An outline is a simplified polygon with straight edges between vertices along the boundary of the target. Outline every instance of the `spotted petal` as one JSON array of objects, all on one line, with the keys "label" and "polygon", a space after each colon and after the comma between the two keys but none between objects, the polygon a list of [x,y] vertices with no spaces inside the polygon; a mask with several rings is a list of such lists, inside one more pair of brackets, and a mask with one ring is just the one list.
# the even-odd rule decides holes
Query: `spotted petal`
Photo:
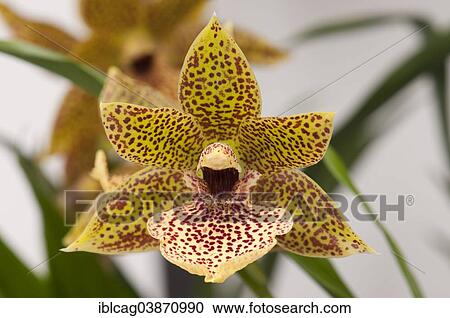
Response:
[{"label": "spotted petal", "polygon": [[179,99],[183,109],[197,118],[208,141],[228,140],[235,136],[242,121],[249,118],[259,116],[261,109],[261,101],[258,85],[249,64],[244,55],[231,36],[224,31],[217,18],[213,16],[208,24],[199,34],[188,51],[181,72],[179,87]]},{"label": "spotted petal", "polygon": [[[73,188],[85,191],[88,190],[98,190],[103,189],[103,191],[108,192],[114,191],[129,178],[131,173],[127,173],[130,167],[122,167],[120,174],[115,174],[111,175],[109,171],[105,152],[101,150],[98,150],[95,157],[95,164],[89,176],[85,175],[79,178],[78,182],[74,184]],[[64,245],[69,245],[77,239],[83,232],[95,214],[95,205],[92,205],[87,212],[77,215],[76,223],[63,238]],[[122,170],[127,170],[126,172]]]},{"label": "spotted petal", "polygon": [[279,246],[294,253],[306,256],[319,257],[342,257],[357,253],[370,253],[375,252],[356,235],[347,223],[331,198],[312,180],[301,171],[287,170],[275,173],[262,175],[253,191],[261,193],[253,199],[259,204],[266,205],[270,201],[270,206],[285,208],[288,213],[292,214],[294,224],[292,230],[287,234],[277,237]]},{"label": "spotted petal", "polygon": [[108,138],[119,155],[129,161],[145,165],[178,169],[194,169],[203,147],[203,139],[200,128],[194,117],[170,108],[152,108],[122,103],[108,103],[100,105],[103,124]]},{"label": "spotted petal", "polygon": [[111,33],[125,30],[135,26],[139,21],[141,9],[140,0],[80,0],[80,8],[81,14],[86,24],[95,31],[105,33]]},{"label": "spotted petal", "polygon": [[63,243],[66,247],[67,246],[71,244],[80,237],[80,236],[84,231],[93,217],[95,216],[95,206],[91,206],[89,210],[77,215],[76,218],[76,222],[70,229],[66,234],[63,239]]},{"label": "spotted petal", "polygon": [[183,172],[165,169],[146,168],[132,176],[114,191],[102,196],[97,199],[96,212],[83,232],[75,241],[64,250],[65,252],[84,251],[106,254],[116,254],[126,252],[141,252],[154,249],[159,246],[159,242],[148,234],[147,227],[147,222],[153,213],[168,210],[174,208],[174,199],[180,193],[191,190],[185,184]]},{"label": "spotted petal", "polygon": [[22,40],[60,52],[65,54],[73,48],[77,41],[73,36],[59,28],[50,24],[31,20],[21,16],[2,3],[0,3],[0,14],[11,29],[16,37]]},{"label": "spotted petal", "polygon": [[294,168],[303,168],[313,165],[322,159],[326,151],[332,135],[334,113],[308,113],[286,117],[252,118],[243,121],[239,131],[238,140],[238,147],[240,158],[248,168],[262,172],[273,171],[281,169]]},{"label": "spotted petal", "polygon": [[116,102],[129,103],[153,108],[156,107],[173,107],[178,108],[178,105],[168,99],[156,89],[149,85],[131,78],[123,73],[117,67],[111,67],[108,72],[108,76],[103,87],[100,97],[100,101],[104,103]]},{"label": "spotted petal", "polygon": [[150,235],[160,240],[160,249],[163,256],[169,261],[194,274],[205,276],[205,282],[212,282],[221,283],[233,274],[269,252],[277,243],[275,236],[287,233],[293,224],[282,220],[284,209],[265,210],[238,203],[225,203],[217,202],[211,205],[205,204],[204,200],[199,200],[181,208],[162,213],[160,217],[151,218],[148,223]]}]

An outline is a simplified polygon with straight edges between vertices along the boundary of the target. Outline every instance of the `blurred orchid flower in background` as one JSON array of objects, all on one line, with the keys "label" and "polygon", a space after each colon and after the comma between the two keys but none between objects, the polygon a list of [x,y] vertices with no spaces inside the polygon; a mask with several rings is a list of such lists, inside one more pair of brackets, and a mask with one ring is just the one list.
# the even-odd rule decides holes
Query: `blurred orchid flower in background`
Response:
[{"label": "blurred orchid flower in background", "polygon": [[[106,83],[101,99],[100,111],[106,134],[113,147],[122,158],[134,163],[147,166],[129,177],[112,179],[107,170],[106,158],[102,152],[98,154],[94,174],[109,193],[97,200],[92,217],[84,229],[76,228],[77,233],[83,233],[63,251],[86,251],[105,254],[150,251],[158,248],[167,260],[194,274],[205,276],[205,282],[222,282],[234,273],[267,253],[276,245],[296,254],[314,257],[337,257],[374,252],[351,229],[330,197],[313,181],[298,169],[317,164],[325,154],[332,135],[334,113],[317,112],[284,117],[261,117],[261,99],[257,82],[246,58],[234,40],[213,16],[208,24],[198,35],[188,52],[182,67],[179,83],[179,107],[159,107],[146,98],[148,91],[142,84],[128,80],[131,93],[122,93],[124,88],[115,91],[110,81]],[[252,193],[276,195],[270,200],[252,200]],[[173,194],[191,193],[188,200],[175,200]],[[125,79],[116,69],[112,69],[112,75]],[[131,103],[139,100],[148,101],[144,106]],[[244,193],[244,200],[235,199]]]},{"label": "blurred orchid flower in background", "polygon": [[[203,24],[202,12],[208,2],[204,0],[117,0],[113,1],[101,0],[80,0],[80,15],[91,31],[87,39],[79,40],[67,32],[47,23],[36,22],[20,16],[5,5],[0,3],[0,13],[18,38],[42,46],[67,54],[75,56],[84,62],[103,71],[114,65],[121,67],[127,74],[150,85],[174,105],[176,101],[176,91],[179,68],[182,63],[184,54]],[[63,100],[55,121],[48,154],[63,154],[66,158],[66,184],[73,185],[86,178],[86,173],[91,167],[96,149],[107,146],[101,127],[97,109],[97,99],[77,87],[72,87]],[[237,27],[232,31],[252,62],[263,64],[270,64],[280,61],[287,55],[285,51],[272,45],[255,35]]]}]

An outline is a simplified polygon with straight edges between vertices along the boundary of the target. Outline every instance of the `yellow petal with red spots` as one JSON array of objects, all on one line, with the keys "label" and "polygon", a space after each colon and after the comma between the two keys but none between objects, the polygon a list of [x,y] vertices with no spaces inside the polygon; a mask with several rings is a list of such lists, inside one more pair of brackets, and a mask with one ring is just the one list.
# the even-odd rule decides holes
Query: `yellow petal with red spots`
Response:
[{"label": "yellow petal with red spots", "polygon": [[149,30],[155,38],[159,39],[168,37],[170,33],[177,31],[177,27],[179,26],[183,28],[185,23],[199,18],[207,2],[206,0],[152,0],[154,1],[149,1],[144,10],[145,14],[144,23],[147,24]]},{"label": "yellow petal with red spots", "polygon": [[153,213],[157,213],[174,208],[176,195],[191,190],[185,184],[183,172],[166,169],[157,169],[149,167],[134,174],[114,191],[99,196],[95,205],[95,213],[81,235],[71,244],[63,250],[67,252],[84,251],[106,254],[117,254],[127,252],[141,252],[156,249],[160,243],[147,232],[147,222]]},{"label": "yellow petal with red spots", "polygon": [[[109,171],[106,155],[103,150],[98,150],[95,156],[95,164],[89,176],[88,175],[84,175],[80,178],[78,183],[71,187],[74,189],[78,189],[84,191],[104,189],[102,191],[109,192],[114,191],[130,177],[131,173],[125,172],[122,170],[129,170],[131,167],[121,167],[121,174],[115,174],[111,175]],[[95,204],[88,211],[78,215],[76,223],[63,238],[64,245],[69,245],[79,237],[84,230],[95,213]]]},{"label": "yellow petal with red spots", "polygon": [[140,0],[80,0],[80,9],[82,17],[87,25],[95,31],[111,33],[116,32],[122,32],[126,29],[133,27],[138,23],[141,16],[141,9]]},{"label": "yellow petal with red spots", "polygon": [[128,103],[150,107],[169,107],[180,108],[177,104],[168,100],[161,92],[149,85],[131,78],[115,67],[111,67],[108,72],[108,74],[100,96],[100,101],[104,103],[117,102]]},{"label": "yellow petal with red spots", "polygon": [[[152,216],[148,222],[149,233],[156,239],[160,240],[160,249],[163,256],[169,261],[193,274],[205,276],[205,282],[221,283],[236,272],[268,253],[277,243],[276,236],[285,234],[292,228],[292,222],[284,217],[284,209],[266,209],[256,206],[250,206],[245,202],[210,200],[200,196],[184,206]],[[246,179],[252,184],[254,175],[252,175]],[[239,188],[244,189],[247,187],[241,184]]]},{"label": "yellow petal with red spots", "polygon": [[16,13],[3,3],[0,3],[0,14],[11,29],[16,37],[22,40],[60,52],[65,54],[73,48],[77,41],[73,36],[59,28],[50,24],[31,20],[23,17]]},{"label": "yellow petal with red spots", "polygon": [[123,158],[129,161],[145,165],[178,169],[194,169],[203,148],[204,141],[200,127],[194,117],[171,108],[152,108],[122,103],[109,103],[100,105],[102,120],[106,134],[117,153]]},{"label": "yellow petal with red spots", "polygon": [[181,72],[179,87],[179,99],[183,109],[197,118],[208,141],[215,141],[232,139],[237,133],[240,123],[246,119],[259,116],[261,109],[261,102],[259,88],[251,68],[243,53],[229,34],[224,31],[217,18],[213,16],[208,24],[199,34],[188,51]]},{"label": "yellow petal with red spots", "polygon": [[70,229],[66,234],[63,239],[63,245],[67,246],[71,244],[78,238],[79,238],[95,214],[95,208],[93,205],[88,211],[77,215],[76,222]]},{"label": "yellow petal with red spots", "polygon": [[286,213],[293,215],[294,226],[290,232],[277,238],[279,246],[287,250],[300,255],[316,257],[340,257],[347,256],[357,253],[374,253],[373,249],[366,244],[349,226],[331,198],[312,180],[302,172],[293,170],[287,170],[264,175],[258,179],[257,185],[253,188],[253,193],[261,193],[253,197],[253,203],[286,209]]},{"label": "yellow petal with red spots", "polygon": [[261,172],[273,171],[281,169],[296,168],[304,168],[315,164],[322,159],[326,151],[332,135],[334,113],[307,113],[298,115],[285,117],[253,118],[244,120],[239,130],[238,141],[238,147],[240,158],[248,168]]},{"label": "yellow petal with red spots", "polygon": [[267,64],[274,64],[286,58],[288,54],[285,50],[270,43],[263,38],[251,32],[244,30],[240,28],[233,28],[233,36],[240,47],[250,62],[251,63],[264,65]]}]

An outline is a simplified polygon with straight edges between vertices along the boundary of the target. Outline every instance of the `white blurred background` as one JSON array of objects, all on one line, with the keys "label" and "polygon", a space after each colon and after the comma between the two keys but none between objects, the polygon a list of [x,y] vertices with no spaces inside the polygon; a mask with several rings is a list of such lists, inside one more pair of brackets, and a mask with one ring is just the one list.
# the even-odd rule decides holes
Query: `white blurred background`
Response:
[{"label": "white blurred background", "polygon": [[[446,254],[441,251],[437,240],[444,234],[450,239],[450,213],[448,193],[442,188],[441,177],[446,168],[431,84],[426,78],[421,78],[390,102],[403,109],[400,122],[369,149],[352,172],[352,176],[364,193],[386,193],[389,202],[395,203],[397,194],[412,194],[415,198],[414,206],[406,208],[406,221],[400,222],[393,217],[385,223],[401,245],[409,261],[425,273],[412,269],[427,296],[450,297],[450,245]],[[412,29],[405,26],[392,24],[360,32],[347,33],[310,42],[296,49],[288,62],[268,68],[254,68],[263,96],[263,110],[265,115],[278,115],[294,103],[333,81],[410,33]],[[333,1],[261,0],[224,0],[211,2],[211,14],[214,9],[219,17],[264,35],[269,39],[279,43],[297,31],[336,19],[370,14],[404,12],[423,14],[443,28],[450,25],[450,1],[395,0],[364,1],[358,0]],[[28,153],[35,153],[46,146],[58,105],[70,85],[67,81],[12,57],[0,53],[0,134],[17,143]],[[0,234],[18,253],[31,268],[46,259],[38,208],[26,182],[12,155],[0,148]],[[334,261],[336,266],[357,296],[364,297],[409,297],[409,292],[384,239],[373,224],[350,219],[351,226],[381,254],[377,256],[360,255]],[[420,42],[420,34],[407,39],[293,109],[290,113],[316,110],[337,112],[337,125],[341,123],[367,94],[393,67],[417,48]],[[56,23],[75,34],[81,35],[87,32],[78,15],[76,0],[54,1],[9,0],[4,2],[24,14]],[[157,252],[117,257],[118,262],[143,295],[164,296],[166,291],[163,285],[162,258]],[[321,297],[327,295],[306,274],[287,259],[283,259],[277,270],[271,288],[276,297]],[[45,169],[53,174],[60,173],[61,163],[54,159]],[[8,28],[0,22],[0,39],[9,38]],[[38,271],[47,270],[43,265]]]}]

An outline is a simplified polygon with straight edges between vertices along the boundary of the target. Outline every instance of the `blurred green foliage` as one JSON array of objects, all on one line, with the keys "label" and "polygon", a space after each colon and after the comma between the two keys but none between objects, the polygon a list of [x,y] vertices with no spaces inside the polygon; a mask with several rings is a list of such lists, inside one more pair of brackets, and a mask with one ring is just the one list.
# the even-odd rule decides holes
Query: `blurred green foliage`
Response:
[{"label": "blurred green foliage", "polygon": [[2,52],[16,57],[41,67],[45,69],[70,80],[81,88],[94,95],[98,95],[102,89],[104,76],[102,73],[93,67],[54,51],[25,42],[13,40],[0,40],[0,52]]}]

